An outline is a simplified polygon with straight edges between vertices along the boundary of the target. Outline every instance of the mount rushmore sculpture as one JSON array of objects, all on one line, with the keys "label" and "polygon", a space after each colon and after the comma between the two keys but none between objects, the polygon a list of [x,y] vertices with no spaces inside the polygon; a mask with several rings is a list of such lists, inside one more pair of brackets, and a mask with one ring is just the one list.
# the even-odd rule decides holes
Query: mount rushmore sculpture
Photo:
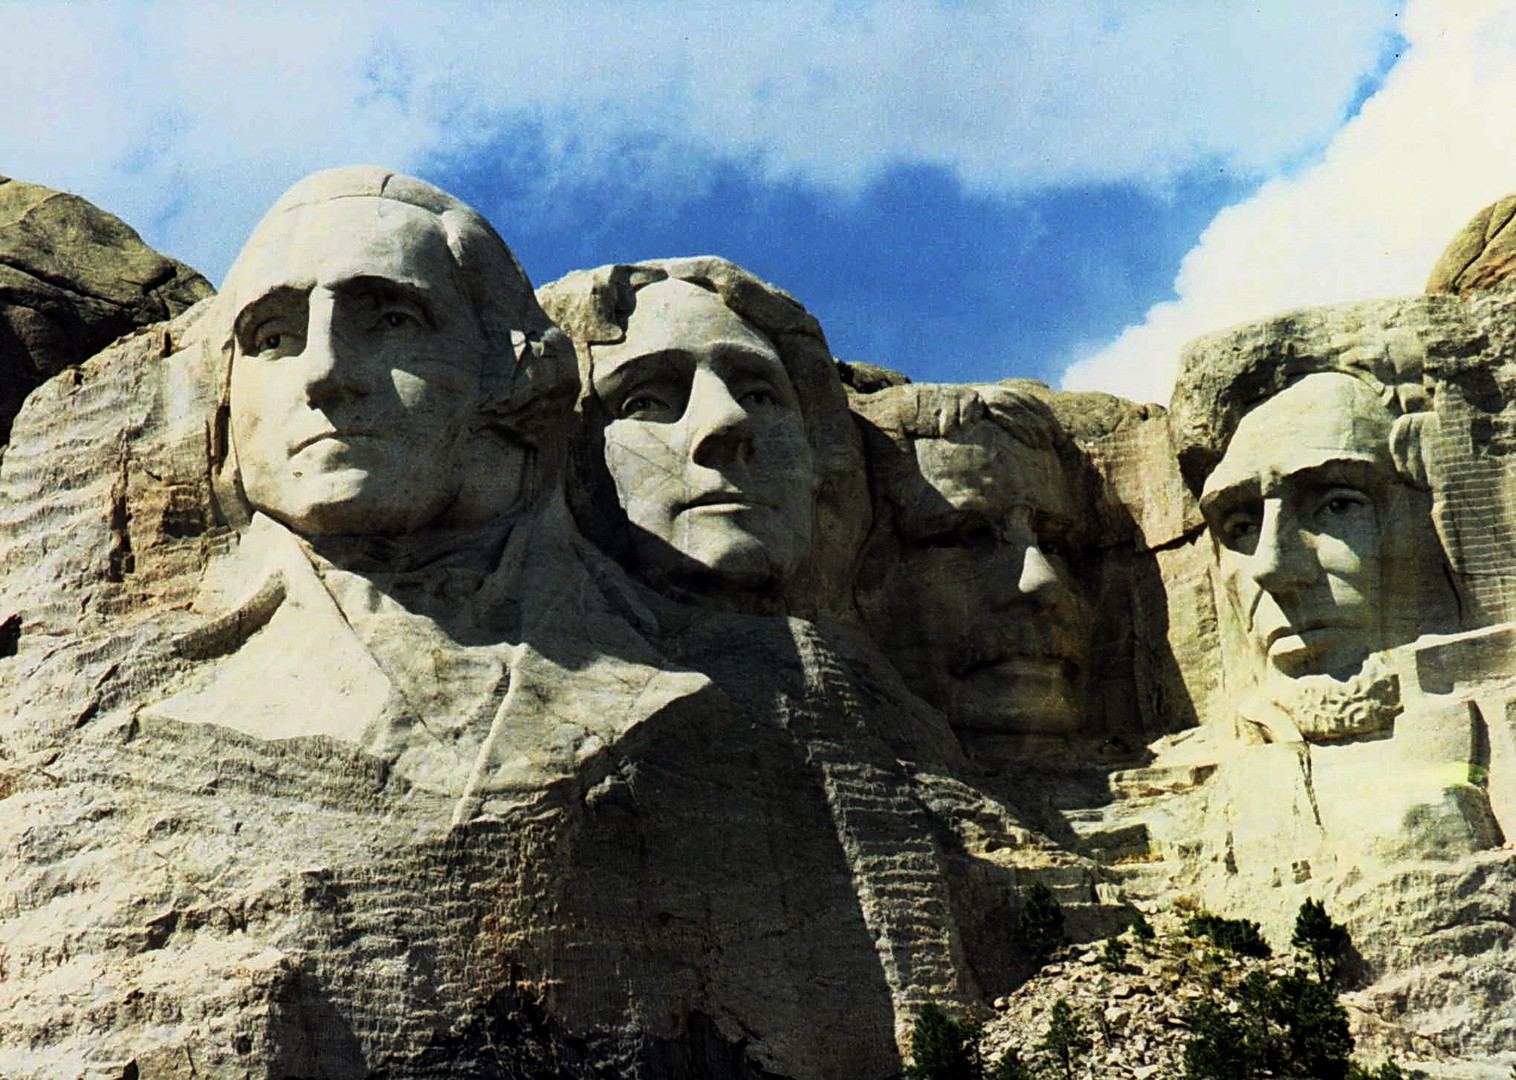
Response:
[{"label": "mount rushmore sculpture", "polygon": [[0,461],[0,1068],[5,1076],[618,1076],[884,1079],[898,1074],[912,1020],[929,1001],[974,1014],[1035,970],[1016,923],[1025,885],[1052,884],[1080,941],[1124,927],[1133,906],[1180,898],[1279,929],[1308,895],[1343,913],[1362,955],[1358,1026],[1384,1050],[1434,1044],[1449,1069],[1506,1061],[1516,1047],[1516,852],[1516,658],[1509,441],[1516,307],[1495,273],[1440,269],[1429,296],[1300,311],[1202,338],[1187,349],[1170,411],[1021,382],[937,387],[834,361],[820,325],[794,298],[719,257],[671,259],[582,270],[537,290],[484,217],[428,183],[373,168],[341,168],[296,183],[255,228],[217,295],[146,314],[138,329],[29,390]]}]

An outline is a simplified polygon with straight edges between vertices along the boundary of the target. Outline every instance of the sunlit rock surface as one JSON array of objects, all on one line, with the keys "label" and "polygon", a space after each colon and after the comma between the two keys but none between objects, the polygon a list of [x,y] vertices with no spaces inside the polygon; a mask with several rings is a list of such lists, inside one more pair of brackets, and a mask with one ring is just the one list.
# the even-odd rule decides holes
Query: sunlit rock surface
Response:
[{"label": "sunlit rock surface", "polygon": [[[835,363],[821,327],[795,298],[715,256],[582,270],[535,292],[490,223],[430,184],[378,170],[343,168],[302,180],[269,212],[214,300],[193,291],[48,369],[17,416],[0,470],[0,1069],[5,1077],[756,1077],[880,1080],[900,1074],[912,1019],[928,1000],[981,1018],[1036,973],[1018,926],[1022,887],[1040,880],[1064,903],[1070,936],[1090,942],[1126,924],[1131,902],[1201,904],[1286,939],[1301,899],[1315,897],[1354,934],[1354,1027],[1369,1054],[1404,1053],[1445,1076],[1503,1076],[1516,1059],[1516,770],[1510,373],[1516,360],[1516,307],[1498,289],[1311,309],[1208,335],[1188,347],[1171,411],[1026,383],[922,387],[872,365]],[[86,260],[102,294],[143,278],[104,257]],[[0,230],[0,246],[33,243],[50,217],[33,213]]]}]

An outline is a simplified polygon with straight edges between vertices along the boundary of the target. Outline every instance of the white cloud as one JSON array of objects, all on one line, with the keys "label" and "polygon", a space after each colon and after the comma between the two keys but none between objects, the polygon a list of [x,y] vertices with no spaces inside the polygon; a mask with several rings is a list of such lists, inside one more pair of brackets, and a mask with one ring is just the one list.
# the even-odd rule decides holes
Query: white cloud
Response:
[{"label": "white cloud", "polygon": [[1511,117],[1516,114],[1516,8],[1497,0],[1414,0],[1404,18],[1409,50],[1378,91],[1332,141],[1320,162],[1296,177],[1269,182],[1251,199],[1220,212],[1184,260],[1175,285],[1177,300],[1152,307],[1143,323],[1132,327],[1096,355],[1070,367],[1062,385],[1072,389],[1101,389],[1142,400],[1167,401],[1182,343],[1195,335],[1296,307],[1420,292],[1439,253],[1475,211],[1516,190],[1516,140],[1511,137]]},{"label": "white cloud", "polygon": [[542,191],[564,178],[590,185],[598,178],[657,186],[677,199],[713,157],[849,192],[901,163],[940,164],[977,190],[1010,195],[1057,183],[1132,182],[1156,188],[1201,163],[1262,172],[1327,140],[1389,23],[1390,0],[1280,0],[1261,6],[1191,0],[964,3],[779,3],[245,4],[183,1],[118,5],[17,0],[0,6],[8,44],[0,79],[0,168],[11,175],[81,192],[132,222],[155,244],[218,274],[261,209],[300,174],[333,164],[370,161],[413,169],[493,147],[518,124],[536,123],[548,136]]}]

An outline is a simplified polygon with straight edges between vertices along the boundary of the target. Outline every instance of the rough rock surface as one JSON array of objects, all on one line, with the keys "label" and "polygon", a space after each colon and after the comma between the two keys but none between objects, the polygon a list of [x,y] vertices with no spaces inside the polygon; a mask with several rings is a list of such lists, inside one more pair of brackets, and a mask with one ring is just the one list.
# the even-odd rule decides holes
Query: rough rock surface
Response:
[{"label": "rough rock surface", "polygon": [[203,277],[183,264],[152,251],[128,225],[79,197],[0,176],[0,447],[6,442],[11,421],[25,396],[43,380],[82,362],[126,332],[174,317],[215,291]]},{"label": "rough rock surface", "polygon": [[[820,327],[794,298],[713,256],[604,267],[574,274],[536,293],[487,221],[430,184],[355,168],[302,181],[269,212],[216,300],[179,265],[130,249],[124,225],[77,226],[112,253],[36,274],[25,367],[40,384],[17,415],[0,471],[0,1069],[4,1077],[615,1077],[882,1080],[899,1074],[913,1017],[928,1000],[991,1022],[990,1046],[1040,1037],[1047,1002],[1067,996],[1101,1033],[1097,1075],[1172,1076],[1179,945],[1139,946],[1130,971],[1102,973],[1079,947],[1039,973],[1018,928],[1024,886],[1039,880],[1063,903],[1071,938],[1087,945],[1128,924],[1132,903],[1189,905],[1259,921],[1277,944],[1307,895],[1348,925],[1359,951],[1350,1013],[1365,1057],[1397,1056],[1437,1077],[1503,1077],[1516,1050],[1516,708],[1515,476],[1516,300],[1484,290],[1293,312],[1198,340],[1169,411],[1020,381],[962,388],[911,384],[884,368],[834,363]],[[77,204],[53,193],[0,227],[0,251],[42,251],[36,228]],[[130,308],[133,321],[68,355],[44,350]]]}]

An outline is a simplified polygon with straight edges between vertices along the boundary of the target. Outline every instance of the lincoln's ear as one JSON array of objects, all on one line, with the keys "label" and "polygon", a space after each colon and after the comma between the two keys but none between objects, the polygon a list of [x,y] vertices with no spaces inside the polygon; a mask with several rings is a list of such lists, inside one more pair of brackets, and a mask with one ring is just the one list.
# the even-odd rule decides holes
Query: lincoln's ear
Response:
[{"label": "lincoln's ear", "polygon": [[1420,490],[1430,490],[1430,484],[1424,451],[1427,441],[1436,437],[1438,425],[1437,414],[1428,411],[1405,414],[1397,417],[1391,427],[1389,437],[1389,450],[1398,475],[1408,484]]}]

